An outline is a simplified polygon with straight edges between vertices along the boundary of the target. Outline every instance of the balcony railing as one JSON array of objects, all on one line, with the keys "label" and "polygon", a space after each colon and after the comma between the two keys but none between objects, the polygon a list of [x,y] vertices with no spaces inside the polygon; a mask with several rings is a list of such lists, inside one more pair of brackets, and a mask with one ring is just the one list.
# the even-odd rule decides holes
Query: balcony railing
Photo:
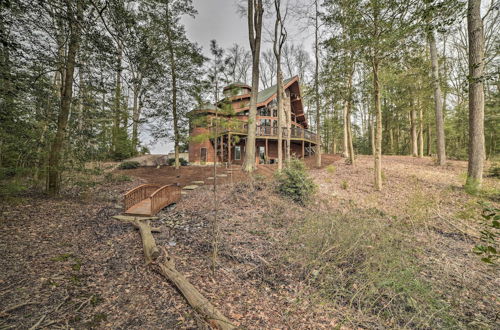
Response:
[{"label": "balcony railing", "polygon": [[[290,130],[290,137],[294,139],[303,139],[311,141],[316,141],[316,134],[310,131],[296,126],[292,126]],[[222,128],[220,127],[218,130],[218,134],[235,133],[246,134],[248,131],[248,124],[244,122],[238,123],[232,123]],[[266,126],[256,126],[256,136],[273,137],[278,137],[278,127]],[[283,129],[283,138],[286,139],[287,137],[287,129]],[[212,132],[215,130],[212,128]]]}]

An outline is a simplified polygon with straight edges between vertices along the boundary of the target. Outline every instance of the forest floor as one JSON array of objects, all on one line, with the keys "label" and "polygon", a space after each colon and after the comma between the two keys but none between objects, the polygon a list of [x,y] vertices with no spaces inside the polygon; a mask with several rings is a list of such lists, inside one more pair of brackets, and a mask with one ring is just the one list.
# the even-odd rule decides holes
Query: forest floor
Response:
[{"label": "forest floor", "polygon": [[[157,224],[163,231],[154,235],[158,245],[164,246],[175,260],[176,268],[236,325],[251,329],[274,328],[310,329],[327,328],[499,328],[500,269],[484,265],[470,250],[479,242],[480,200],[499,206],[500,181],[486,177],[484,193],[474,196],[464,193],[462,186],[466,169],[466,162],[451,161],[443,168],[436,167],[430,158],[419,159],[400,156],[383,156],[384,191],[373,191],[373,162],[371,157],[359,156],[354,167],[333,156],[326,156],[324,167],[308,171],[319,187],[315,200],[305,206],[298,205],[276,194],[273,184],[261,177],[225,184],[218,189],[220,234],[218,268],[214,276],[210,271],[212,200],[211,186],[203,186],[189,193],[176,205],[161,212]],[[25,193],[0,200],[0,329],[37,327],[42,328],[206,328],[205,324],[170,283],[145,265],[140,237],[134,228],[110,217],[121,212],[119,203],[124,192],[138,184],[165,177],[156,173],[150,176],[142,170],[125,171],[133,180],[129,182],[121,170],[95,179],[93,184],[82,184],[58,198],[49,198],[36,193]]]}]

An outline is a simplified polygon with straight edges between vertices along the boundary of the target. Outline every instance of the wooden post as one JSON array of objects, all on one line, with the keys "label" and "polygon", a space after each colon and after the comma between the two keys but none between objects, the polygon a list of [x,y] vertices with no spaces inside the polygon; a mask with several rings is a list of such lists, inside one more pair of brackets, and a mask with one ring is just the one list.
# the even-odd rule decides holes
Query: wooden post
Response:
[{"label": "wooden post", "polygon": [[303,139],[302,140],[302,158],[305,158],[305,143]]},{"label": "wooden post", "polygon": [[265,141],[265,163],[267,163],[268,159],[268,138],[266,138]]},{"label": "wooden post", "polygon": [[[308,149],[310,154],[311,150],[311,142],[309,142],[309,148]],[[310,155],[309,154],[309,156],[310,156]]]},{"label": "wooden post", "polygon": [[224,162],[223,153],[223,145],[224,135],[221,135],[220,148],[220,160],[222,164]]},{"label": "wooden post", "polygon": [[231,134],[229,134],[228,137],[228,162],[230,166],[231,163]]}]

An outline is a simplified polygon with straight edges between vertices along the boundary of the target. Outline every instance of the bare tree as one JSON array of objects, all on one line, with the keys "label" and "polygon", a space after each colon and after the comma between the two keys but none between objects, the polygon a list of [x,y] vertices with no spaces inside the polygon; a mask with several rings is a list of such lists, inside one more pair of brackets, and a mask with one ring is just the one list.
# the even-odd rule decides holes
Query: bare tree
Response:
[{"label": "bare tree", "polygon": [[281,62],[283,46],[287,36],[287,32],[284,25],[284,22],[286,18],[286,10],[283,18],[281,15],[281,0],[274,0],[276,15],[273,45],[273,49],[276,60],[277,82],[277,96],[278,118],[278,139],[277,144],[278,152],[278,168],[280,171],[283,167],[283,148],[282,150],[283,141],[282,130],[283,132],[284,99],[283,76]]},{"label": "bare tree", "polygon": [[255,171],[255,160],[256,148],[255,144],[256,140],[256,128],[257,106],[257,101],[259,85],[259,68],[260,56],[261,38],[263,21],[262,19],[264,10],[262,0],[248,0],[248,11],[247,15],[248,19],[249,40],[252,56],[252,87],[249,110],[248,130],[247,139],[245,147],[245,159],[243,165],[243,170],[249,172]]}]

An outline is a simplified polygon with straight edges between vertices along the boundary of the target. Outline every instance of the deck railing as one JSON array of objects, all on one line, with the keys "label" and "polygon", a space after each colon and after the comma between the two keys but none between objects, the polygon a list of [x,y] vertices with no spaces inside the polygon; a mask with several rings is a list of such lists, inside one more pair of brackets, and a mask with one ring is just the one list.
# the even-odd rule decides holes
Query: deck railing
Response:
[{"label": "deck railing", "polygon": [[150,197],[151,199],[151,214],[155,214],[159,211],[166,206],[176,202],[180,200],[181,196],[181,189],[177,184],[167,185],[163,186],[152,193]]},{"label": "deck railing", "polygon": [[129,208],[147,198],[161,186],[150,184],[143,184],[129,191],[125,194],[124,201],[124,205],[125,211],[129,209]]},{"label": "deck railing", "polygon": [[[290,130],[290,138],[299,138],[311,141],[316,141],[316,134],[306,129],[300,128],[302,127],[292,126]],[[246,134],[248,130],[248,124],[245,122],[240,122],[236,123],[232,123],[226,127],[218,129],[218,134],[225,134],[230,132],[237,133]],[[278,133],[278,128],[270,126],[256,126],[256,136],[262,136],[277,137]],[[285,140],[287,137],[287,131],[285,128],[282,133]]]}]

